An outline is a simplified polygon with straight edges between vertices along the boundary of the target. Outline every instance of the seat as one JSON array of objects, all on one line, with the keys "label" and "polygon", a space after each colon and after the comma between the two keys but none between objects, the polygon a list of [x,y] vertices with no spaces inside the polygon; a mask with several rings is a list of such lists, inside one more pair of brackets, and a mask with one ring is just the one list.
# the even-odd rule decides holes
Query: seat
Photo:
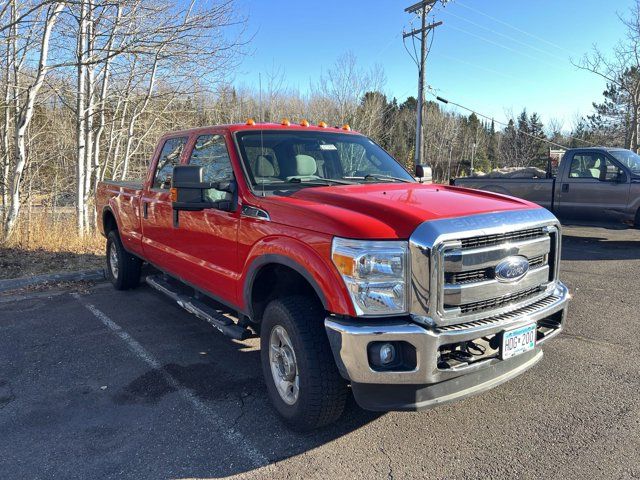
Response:
[{"label": "seat", "polygon": [[287,178],[288,182],[293,179],[298,179],[302,181],[308,180],[312,180],[320,178],[316,175],[318,168],[316,160],[312,156],[301,154],[295,155],[295,175],[289,176]]},{"label": "seat", "polygon": [[257,155],[256,160],[254,171],[254,176],[257,183],[267,183],[271,181],[279,181],[279,179],[275,176],[276,174],[275,168],[271,160],[268,155]]}]

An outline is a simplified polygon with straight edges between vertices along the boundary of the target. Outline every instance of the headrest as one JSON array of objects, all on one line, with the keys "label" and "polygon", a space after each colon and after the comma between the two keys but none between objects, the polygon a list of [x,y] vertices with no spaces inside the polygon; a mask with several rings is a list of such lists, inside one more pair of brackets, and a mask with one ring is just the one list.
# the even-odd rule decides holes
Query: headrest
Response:
[{"label": "headrest", "polygon": [[296,166],[296,175],[301,176],[307,176],[314,175],[317,171],[317,166],[316,162],[314,158],[308,155],[299,154],[295,156]]},{"label": "headrest", "polygon": [[275,175],[275,170],[273,165],[267,156],[263,155],[259,155],[257,158],[255,175],[258,177],[271,177]]}]

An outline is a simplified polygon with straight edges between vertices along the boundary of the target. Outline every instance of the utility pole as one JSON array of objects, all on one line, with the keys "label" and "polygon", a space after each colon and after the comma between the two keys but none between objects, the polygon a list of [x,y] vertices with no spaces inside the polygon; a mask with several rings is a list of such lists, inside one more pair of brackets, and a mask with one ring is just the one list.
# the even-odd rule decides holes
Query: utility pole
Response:
[{"label": "utility pole", "polygon": [[409,37],[420,35],[420,51],[418,92],[417,103],[416,137],[415,156],[415,165],[424,164],[426,155],[424,145],[426,116],[425,99],[426,73],[427,45],[427,36],[429,31],[444,23],[442,21],[429,24],[427,24],[427,17],[432,8],[440,0],[423,0],[405,9],[405,12],[412,14],[417,13],[421,16],[421,28],[403,34],[403,40]]}]

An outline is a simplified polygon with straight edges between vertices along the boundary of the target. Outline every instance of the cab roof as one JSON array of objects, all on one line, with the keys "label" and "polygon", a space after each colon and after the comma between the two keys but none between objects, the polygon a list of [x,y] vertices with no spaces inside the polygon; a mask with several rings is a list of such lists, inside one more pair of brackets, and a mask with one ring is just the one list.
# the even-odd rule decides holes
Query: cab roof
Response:
[{"label": "cab roof", "polygon": [[309,131],[326,132],[361,135],[359,132],[352,131],[348,125],[340,126],[323,126],[310,124],[307,126],[292,122],[289,124],[265,122],[256,122],[252,124],[248,123],[242,123],[215,125],[168,132],[162,137],[172,137],[180,135],[188,135],[199,134],[217,130],[224,130],[233,133],[241,131],[258,131],[262,130],[287,131]]}]

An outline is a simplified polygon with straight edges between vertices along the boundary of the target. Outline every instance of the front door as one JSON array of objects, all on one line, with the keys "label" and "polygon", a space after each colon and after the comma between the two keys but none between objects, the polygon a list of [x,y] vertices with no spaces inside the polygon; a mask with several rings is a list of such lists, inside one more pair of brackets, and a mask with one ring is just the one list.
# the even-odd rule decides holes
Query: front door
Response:
[{"label": "front door", "polygon": [[596,220],[612,220],[625,210],[629,193],[629,179],[625,177],[623,170],[603,152],[592,151],[576,152],[572,158],[568,175],[565,172],[558,190],[556,201],[556,207],[560,216],[568,218]]},{"label": "front door", "polygon": [[[229,193],[211,189],[206,193],[210,200],[230,200],[234,208],[230,211],[224,211],[213,208],[195,212],[183,211],[179,212],[179,225],[175,231],[180,241],[183,258],[188,264],[189,276],[188,280],[219,298],[227,303],[236,304],[236,283],[240,274],[237,262],[237,235],[240,217],[236,199]],[[226,182],[235,179],[224,135],[215,133],[198,136],[186,163],[204,167],[204,182]]]}]

